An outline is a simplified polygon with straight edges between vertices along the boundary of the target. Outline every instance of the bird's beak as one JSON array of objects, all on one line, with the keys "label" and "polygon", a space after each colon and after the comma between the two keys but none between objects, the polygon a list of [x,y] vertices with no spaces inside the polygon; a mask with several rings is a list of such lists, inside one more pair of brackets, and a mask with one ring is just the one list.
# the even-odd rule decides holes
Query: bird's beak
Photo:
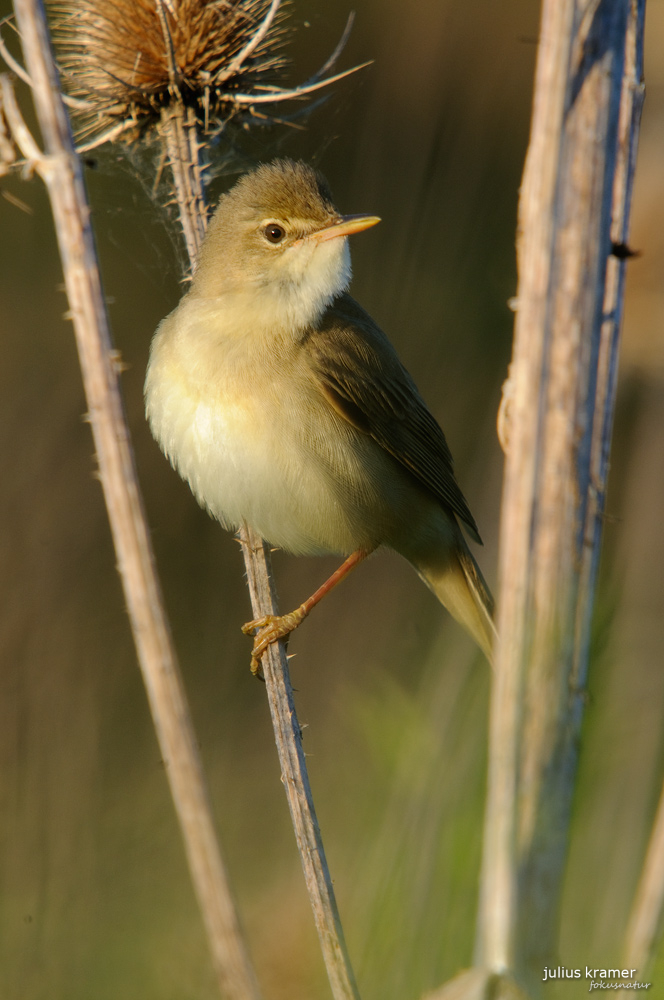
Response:
[{"label": "bird's beak", "polygon": [[344,237],[367,229],[375,225],[381,221],[380,217],[372,215],[348,215],[342,217],[333,224],[311,234],[309,238],[321,242],[340,237]]}]

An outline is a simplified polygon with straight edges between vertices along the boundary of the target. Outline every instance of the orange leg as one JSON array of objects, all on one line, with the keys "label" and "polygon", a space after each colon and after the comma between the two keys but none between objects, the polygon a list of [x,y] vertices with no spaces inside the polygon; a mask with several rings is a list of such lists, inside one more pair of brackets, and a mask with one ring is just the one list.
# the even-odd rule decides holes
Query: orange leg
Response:
[{"label": "orange leg", "polygon": [[282,616],[266,615],[259,619],[248,622],[242,628],[243,633],[250,634],[256,630],[252,652],[251,669],[255,675],[259,674],[261,657],[268,645],[287,636],[299,625],[315,606],[361,562],[370,554],[366,551],[358,550],[349,556],[345,561],[323,584],[320,588],[295,610]]}]

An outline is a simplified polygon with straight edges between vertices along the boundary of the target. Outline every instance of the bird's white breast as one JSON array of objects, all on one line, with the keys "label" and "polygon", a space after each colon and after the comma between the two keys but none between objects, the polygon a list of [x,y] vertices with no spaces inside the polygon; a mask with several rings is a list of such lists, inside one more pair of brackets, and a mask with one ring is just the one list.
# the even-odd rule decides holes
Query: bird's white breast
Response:
[{"label": "bird's white breast", "polygon": [[[286,333],[267,342],[253,327],[250,336],[238,335],[232,308],[220,311],[218,302],[188,298],[162,322],[153,341],[146,382],[146,409],[152,432],[175,468],[189,483],[196,497],[226,528],[235,529],[245,521],[272,543],[295,553],[351,552],[360,543],[340,503],[326,462],[310,448],[312,421],[320,431],[321,410],[311,401],[292,360],[293,336]],[[275,378],[275,365],[280,366],[279,377]]]}]

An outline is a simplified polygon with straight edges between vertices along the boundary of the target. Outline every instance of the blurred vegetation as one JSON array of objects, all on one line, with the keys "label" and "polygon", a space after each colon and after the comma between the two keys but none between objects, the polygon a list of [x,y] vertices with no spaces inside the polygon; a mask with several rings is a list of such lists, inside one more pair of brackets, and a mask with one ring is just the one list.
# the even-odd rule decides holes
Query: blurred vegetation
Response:
[{"label": "blurred vegetation", "polygon": [[[2,1000],[213,999],[215,987],[130,637],[95,465],[47,198],[40,184],[3,178],[0,189],[0,291],[3,356],[0,396],[0,987]],[[374,58],[375,65],[336,87],[299,128],[277,126],[237,138],[233,168],[282,153],[314,161],[326,174],[342,211],[380,213],[382,225],[354,242],[354,293],[385,328],[447,432],[461,482],[487,543],[479,559],[494,580],[502,466],[494,419],[511,346],[515,211],[528,129],[539,10],[530,2],[362,0],[343,65]],[[380,553],[331,596],[291,641],[292,665],[317,806],[351,952],[365,1000],[413,1000],[471,961],[483,808],[488,667],[404,562]],[[151,334],[179,297],[182,255],[167,210],[116,151],[95,153],[87,178],[114,335],[125,361],[124,390],[160,569],[228,861],[267,999],[326,997],[327,988],[281,787],[264,691],[248,672],[250,644],[238,628],[250,614],[237,544],[203,513],[153,443],[143,417],[142,385]],[[565,966],[615,964],[664,769],[662,740],[664,631],[662,490],[664,485],[664,196],[660,171],[664,156],[664,2],[652,0],[648,12],[646,66],[648,84],[630,243],[644,255],[630,264],[620,391],[592,664],[559,956]],[[348,6],[321,0],[294,0],[293,82],[305,78],[324,61],[344,27]],[[283,609],[296,605],[323,580],[335,561],[278,556],[275,565]],[[546,996],[575,997],[582,987],[567,983]],[[664,958],[649,978],[664,983]],[[230,182],[220,169],[214,191]],[[25,212],[1,195],[22,199]]]}]

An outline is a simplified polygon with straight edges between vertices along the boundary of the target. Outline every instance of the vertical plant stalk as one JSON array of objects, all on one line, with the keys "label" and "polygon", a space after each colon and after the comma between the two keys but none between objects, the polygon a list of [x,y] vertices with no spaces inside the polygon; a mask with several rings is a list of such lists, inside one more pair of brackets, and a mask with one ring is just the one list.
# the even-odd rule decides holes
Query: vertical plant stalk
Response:
[{"label": "vertical plant stalk", "polygon": [[[359,994],[347,949],[312,796],[289,674],[285,642],[270,644],[261,661],[284,786],[321,948],[333,996],[337,1000],[359,1000]],[[162,115],[162,133],[173,172],[182,226],[188,250],[190,233],[194,252],[190,259],[193,271],[207,221],[202,181],[201,146],[195,121],[191,119],[183,125],[184,113],[174,108]],[[239,531],[254,618],[279,614],[271,571],[270,549],[261,537],[246,525]],[[189,158],[176,163],[184,151]]]},{"label": "vertical plant stalk", "polygon": [[[550,3],[544,0],[536,71],[532,126],[519,205],[517,252],[519,275],[517,323],[509,380],[508,441],[507,465],[503,491],[500,540],[498,634],[490,705],[488,791],[486,812],[476,961],[499,973],[514,966],[517,892],[516,851],[516,812],[521,705],[528,623],[527,614],[531,513],[534,502],[536,459],[536,415],[538,411],[543,345],[542,331],[546,312],[554,222],[552,209],[557,181],[555,151],[560,147],[567,68],[566,54],[573,13],[573,0]],[[504,406],[508,394],[504,389]]]},{"label": "vertical plant stalk", "polygon": [[188,256],[193,270],[201,243],[205,234],[207,218],[207,208],[199,152],[198,134],[193,109],[184,107],[180,101],[174,101],[161,111],[161,133],[164,137],[167,156],[172,173],[180,220]]},{"label": "vertical plant stalk", "polygon": [[73,143],[49,43],[45,16],[41,0],[16,0],[15,9],[37,114],[45,146],[45,154],[37,156],[34,164],[45,182],[51,200],[104,495],[138,655],[169,783],[183,834],[189,864],[222,995],[233,1000],[259,1000],[260,994],[242,936],[217,840],[190,717],[160,593],[119,391],[107,318],[103,300],[81,168]]},{"label": "vertical plant stalk", "polygon": [[[625,959],[643,975],[652,958],[664,909],[664,788],[661,793],[643,865],[628,921],[624,949]],[[618,178],[624,177],[623,183],[616,185],[616,214],[620,224],[613,238],[615,242],[624,245],[627,241],[627,224],[631,193],[631,181],[635,170],[637,132],[644,98],[643,75],[643,25],[645,14],[645,0],[632,0],[630,11],[630,36],[626,56],[626,85],[628,90],[621,110],[619,168]],[[621,304],[623,290],[620,281],[623,272],[614,273],[613,285],[616,289],[616,301]],[[613,350],[607,349],[608,364],[614,372],[617,367],[617,344],[611,345]],[[612,315],[614,302],[610,298],[604,311],[609,323]],[[608,462],[608,448],[602,454],[601,468],[605,475]],[[615,373],[613,379],[615,393]]]},{"label": "vertical plant stalk", "polygon": [[624,260],[612,255],[612,245],[625,243],[640,105],[644,0],[543,0],[531,133],[519,206],[517,317],[508,391],[509,427],[501,525],[499,633],[490,722],[489,794],[486,819],[478,945],[479,959],[496,971],[512,966],[537,991],[543,965],[552,963],[556,953],[559,902],[566,852],[581,719],[615,393],[616,350],[622,311]]},{"label": "vertical plant stalk", "polygon": [[624,950],[624,961],[632,968],[638,969],[641,977],[645,976],[647,968],[652,959],[664,908],[664,789],[660,797],[642,871],[638,883],[626,931]]},{"label": "vertical plant stalk", "polygon": [[[333,995],[336,1000],[359,1000],[359,993],[348,954],[316,814],[308,776],[300,726],[297,718],[284,641],[268,646],[261,660],[284,785],[320,943]],[[260,537],[245,527],[241,537],[253,612],[256,619],[268,614],[279,614],[271,574],[270,548]]]},{"label": "vertical plant stalk", "polygon": [[576,659],[573,666],[572,689],[581,689],[585,683],[586,667],[583,661],[589,648],[595,586],[599,559],[604,504],[608,481],[610,452],[616,396],[621,323],[623,314],[626,271],[624,261],[633,253],[628,249],[629,223],[641,116],[645,94],[644,81],[644,36],[645,0],[629,0],[625,29],[624,62],[618,117],[617,145],[613,181],[610,235],[612,252],[607,259],[604,302],[602,311],[596,369],[597,377],[594,415],[590,445],[588,495],[580,571],[579,599],[577,604]]}]

